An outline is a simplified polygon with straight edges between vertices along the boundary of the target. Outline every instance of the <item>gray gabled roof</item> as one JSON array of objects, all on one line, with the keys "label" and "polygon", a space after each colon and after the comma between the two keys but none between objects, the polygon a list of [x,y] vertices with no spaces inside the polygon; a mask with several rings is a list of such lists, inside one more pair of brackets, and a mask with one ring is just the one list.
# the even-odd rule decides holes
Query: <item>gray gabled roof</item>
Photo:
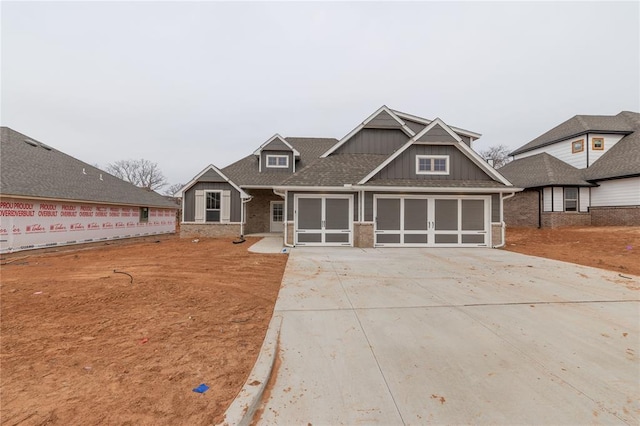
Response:
[{"label": "gray gabled roof", "polygon": [[566,163],[547,153],[542,153],[515,160],[497,170],[510,181],[513,185],[523,188],[531,188],[547,186],[594,186],[585,180],[583,176],[583,170],[574,167]]},{"label": "gray gabled roof", "polygon": [[[222,172],[231,180],[239,186],[272,186],[281,184],[283,180],[290,178],[290,174],[279,171],[272,172],[264,170],[259,173],[259,160],[257,156],[252,154],[222,169]],[[284,139],[300,154],[300,158],[296,163],[296,171],[301,170],[311,163],[317,160],[321,154],[337,143],[337,139],[331,138],[310,138],[288,137]]]},{"label": "gray gabled roof", "polygon": [[632,112],[622,112],[620,115],[630,124],[634,132],[624,137],[588,168],[584,172],[585,179],[594,181],[613,178],[629,176],[640,175],[640,114]]},{"label": "gray gabled roof", "polygon": [[511,156],[519,154],[577,136],[588,133],[615,133],[628,134],[637,130],[625,115],[637,113],[622,112],[615,116],[593,115],[577,115],[539,136],[533,140],[517,149],[510,154]]},{"label": "gray gabled roof", "polygon": [[282,186],[342,186],[345,184],[356,184],[364,177],[389,157],[388,155],[374,154],[333,154],[327,157],[319,159],[304,169],[289,177],[282,182]]},{"label": "gray gabled roof", "polygon": [[0,132],[0,194],[5,197],[14,196],[81,201],[97,203],[120,204],[149,207],[177,208],[176,204],[158,193],[139,188],[114,176],[7,127],[1,127]]}]

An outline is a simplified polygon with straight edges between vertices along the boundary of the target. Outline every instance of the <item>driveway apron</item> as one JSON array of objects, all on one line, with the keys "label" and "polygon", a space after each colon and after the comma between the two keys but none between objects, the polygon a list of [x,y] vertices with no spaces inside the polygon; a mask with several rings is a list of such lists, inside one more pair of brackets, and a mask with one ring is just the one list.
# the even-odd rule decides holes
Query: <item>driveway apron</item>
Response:
[{"label": "driveway apron", "polygon": [[613,272],[491,249],[401,249],[295,248],[291,252],[275,310],[283,319],[280,337],[280,361],[257,424],[301,425],[420,424],[638,424],[640,420],[640,302],[640,277],[625,277]]}]

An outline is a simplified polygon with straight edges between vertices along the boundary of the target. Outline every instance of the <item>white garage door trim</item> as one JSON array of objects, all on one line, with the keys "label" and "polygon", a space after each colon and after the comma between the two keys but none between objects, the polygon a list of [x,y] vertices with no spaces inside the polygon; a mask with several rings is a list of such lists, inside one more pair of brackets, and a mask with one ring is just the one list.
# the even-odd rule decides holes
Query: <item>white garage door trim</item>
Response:
[{"label": "white garage door trim", "polygon": [[[442,195],[436,196],[380,194],[374,194],[373,203],[374,225],[374,246],[379,247],[488,247],[491,243],[490,227],[491,211],[491,196],[474,196]],[[424,226],[413,226],[407,229],[405,222],[406,214],[405,210],[406,200],[425,200],[427,210],[426,214],[414,211],[412,212],[426,219]],[[399,211],[395,218],[393,228],[385,228],[381,225],[378,215],[378,200],[398,200],[399,206]],[[483,217],[479,227],[477,223],[470,229],[463,229],[467,225],[463,224],[464,212],[464,202],[476,200],[484,202],[481,208]],[[442,218],[436,223],[436,212],[438,201],[457,201],[456,210],[457,216],[452,222],[449,217]],[[470,211],[470,205],[466,211]]]},{"label": "white garage door trim", "polygon": [[[353,217],[354,201],[353,194],[294,194],[294,233],[295,237],[294,244],[302,246],[353,246]],[[332,215],[344,207],[343,201],[347,202],[347,218],[342,214]],[[306,218],[300,216],[306,214]]]}]

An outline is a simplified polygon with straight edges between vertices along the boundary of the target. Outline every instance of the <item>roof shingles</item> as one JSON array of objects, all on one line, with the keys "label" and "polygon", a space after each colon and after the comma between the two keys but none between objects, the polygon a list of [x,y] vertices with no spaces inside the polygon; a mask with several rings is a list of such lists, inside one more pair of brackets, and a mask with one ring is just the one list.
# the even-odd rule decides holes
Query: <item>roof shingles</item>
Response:
[{"label": "roof shingles", "polygon": [[3,126],[0,130],[1,153],[0,158],[0,194],[6,197],[15,196],[95,202],[111,204],[121,204],[152,207],[177,208],[176,204],[159,194],[135,186],[112,175],[53,148],[47,146],[25,135]]}]

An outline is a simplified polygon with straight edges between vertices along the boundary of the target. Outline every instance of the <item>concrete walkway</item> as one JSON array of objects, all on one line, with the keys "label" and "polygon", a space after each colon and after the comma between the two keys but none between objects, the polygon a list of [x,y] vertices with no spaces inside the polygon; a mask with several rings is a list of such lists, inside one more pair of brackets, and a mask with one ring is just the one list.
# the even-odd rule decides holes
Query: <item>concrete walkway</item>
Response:
[{"label": "concrete walkway", "polygon": [[288,252],[289,249],[283,246],[283,239],[282,234],[255,234],[251,235],[248,235],[248,237],[263,237],[258,242],[249,247],[248,251],[256,253],[283,253]]},{"label": "concrete walkway", "polygon": [[638,424],[640,420],[639,303],[640,278],[626,279],[616,273],[492,249],[397,249],[295,248],[291,252],[275,312],[283,317],[280,339],[280,366],[257,423],[266,425],[451,424]]}]

